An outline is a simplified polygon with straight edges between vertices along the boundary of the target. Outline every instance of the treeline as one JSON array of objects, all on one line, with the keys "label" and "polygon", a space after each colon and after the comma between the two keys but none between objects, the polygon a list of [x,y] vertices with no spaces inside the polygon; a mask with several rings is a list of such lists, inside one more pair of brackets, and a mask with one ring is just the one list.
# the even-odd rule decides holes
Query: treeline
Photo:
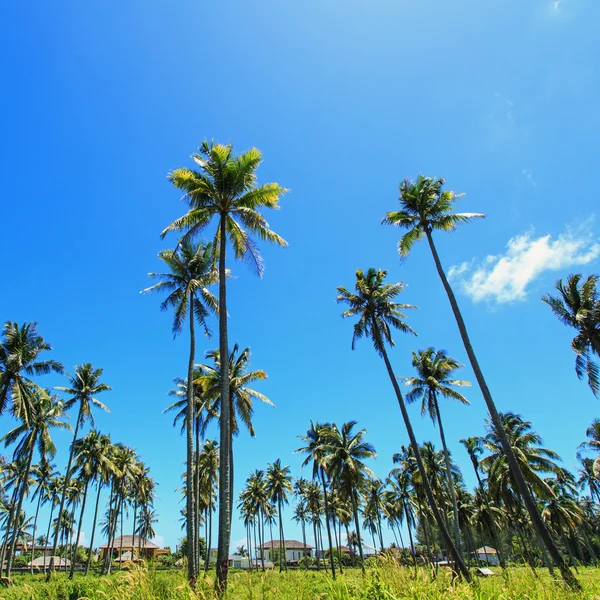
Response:
[{"label": "treeline", "polygon": [[[153,524],[158,520],[153,507],[155,484],[148,468],[133,449],[121,443],[113,443],[109,436],[94,428],[93,410],[110,411],[96,396],[112,389],[101,381],[103,370],[86,363],[76,366],[72,374],[65,374],[69,384],[51,389],[40,386],[37,378],[50,373],[65,375],[63,364],[45,357],[52,347],[38,332],[36,323],[5,322],[0,343],[0,412],[9,412],[17,424],[0,440],[13,451],[11,458],[0,457],[0,529],[2,533],[0,565],[8,579],[14,564],[17,545],[22,550],[21,567],[30,562],[34,573],[33,559],[44,555],[43,566],[49,580],[57,566],[55,557],[59,557],[64,568],[73,577],[76,563],[85,564],[85,575],[90,571],[97,531],[100,526],[109,546],[100,572],[110,573],[116,536],[118,532],[124,533],[124,516],[130,509],[133,513],[132,532],[144,539],[154,536]],[[61,474],[54,463],[56,447],[51,436],[56,428],[73,432],[66,466]],[[89,546],[86,550],[79,546],[85,511],[91,504],[94,512]],[[108,501],[99,520],[101,493],[105,489],[108,493]],[[43,506],[49,509],[48,522],[41,523],[40,510]],[[68,423],[70,410],[76,414],[74,425]],[[26,499],[31,510],[30,514],[24,509]],[[92,428],[84,435],[84,429],[89,423]]]}]

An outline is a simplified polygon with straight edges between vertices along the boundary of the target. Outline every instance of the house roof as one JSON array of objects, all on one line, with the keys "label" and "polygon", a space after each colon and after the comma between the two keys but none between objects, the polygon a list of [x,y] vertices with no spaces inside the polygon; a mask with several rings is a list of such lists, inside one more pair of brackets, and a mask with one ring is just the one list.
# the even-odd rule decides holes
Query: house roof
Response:
[{"label": "house roof", "polygon": [[[129,547],[133,547],[137,548],[140,544],[140,536],[137,535],[133,536],[130,533],[125,535],[116,537],[113,545],[113,549],[118,550],[123,546],[124,548]],[[141,538],[141,547],[147,549],[156,549],[159,547],[151,541]],[[105,543],[99,547],[103,549],[108,549],[108,541]],[[122,545],[121,542],[121,537],[122,539]]]},{"label": "house roof", "polygon": [[[29,562],[27,566],[33,566],[40,567],[51,564],[50,563],[51,556],[40,556]],[[54,556],[54,567],[66,566],[70,566],[71,564],[69,560],[65,558]]]},{"label": "house roof", "polygon": [[486,546],[485,546],[478,548],[474,553],[481,554],[493,555],[497,554],[497,550],[492,547]]},{"label": "house roof", "polygon": [[[286,550],[291,549],[311,549],[314,547],[306,543],[306,547],[302,541],[301,542],[294,540],[283,540],[283,545]],[[271,540],[258,547],[261,549],[279,549],[280,545],[279,540]]]}]

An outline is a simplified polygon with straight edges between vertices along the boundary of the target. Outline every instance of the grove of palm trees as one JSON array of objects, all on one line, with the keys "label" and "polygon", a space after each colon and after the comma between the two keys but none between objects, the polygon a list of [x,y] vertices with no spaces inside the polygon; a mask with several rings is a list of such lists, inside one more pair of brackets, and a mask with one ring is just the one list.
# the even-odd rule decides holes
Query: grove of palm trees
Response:
[{"label": "grove of palm trees", "polygon": [[[96,396],[112,390],[103,380],[103,369],[86,362],[67,373],[34,323],[5,322],[0,348],[0,389],[4,422],[13,424],[2,438],[8,453],[2,460],[2,565],[5,584],[15,591],[31,584],[57,586],[53,579],[65,577],[75,585],[91,576],[99,590],[137,576],[151,589],[185,573],[187,594],[230,596],[239,585],[238,573],[230,583],[232,521],[238,514],[245,528],[245,542],[235,552],[246,559],[245,580],[249,590],[275,572],[299,585],[310,574],[331,590],[376,590],[391,597],[408,597],[416,581],[436,595],[445,584],[478,590],[477,569],[492,564],[509,589],[527,577],[537,585],[550,577],[556,596],[581,593],[600,585],[594,575],[600,553],[600,430],[596,419],[587,430],[578,451],[580,468],[575,472],[562,465],[560,455],[546,446],[526,414],[497,409],[468,333],[466,320],[445,272],[434,238],[484,214],[454,212],[459,195],[445,187],[445,180],[422,176],[400,183],[399,210],[386,213],[383,224],[400,227],[398,250],[403,260],[418,240],[427,240],[478,387],[474,389],[463,366],[444,349],[418,348],[409,316],[417,306],[397,302],[407,284],[388,282],[387,270],[356,270],[354,287],[337,287],[337,300],[352,325],[351,350],[365,337],[384,362],[375,377],[390,376],[389,400],[379,408],[386,419],[405,425],[403,433],[394,428],[397,450],[389,473],[375,472],[376,444],[355,420],[340,424],[312,421],[297,436],[307,473],[293,473],[280,456],[250,472],[242,489],[235,489],[235,440],[243,429],[253,438],[255,401],[273,406],[271,399],[249,385],[267,379],[266,371],[250,369],[251,349],[229,344],[228,282],[239,268],[226,255],[246,262],[259,277],[265,268],[258,242],[287,243],[269,227],[262,211],[277,208],[285,189],[276,183],[259,184],[256,172],[263,158],[256,148],[236,155],[233,146],[204,141],[194,159],[198,169],[180,168],[168,175],[174,186],[184,192],[187,211],[163,230],[161,237],[177,231],[174,248],[158,254],[167,272],[149,274],[159,282],[142,291],[162,293],[160,309],[172,312],[172,335],[188,339],[188,359],[169,394],[175,400],[163,412],[175,412],[174,424],[186,437],[181,481],[183,535],[179,561],[154,559],[143,552],[154,531],[157,484],[134,448],[113,441],[94,427],[94,413],[110,409]],[[597,395],[600,348],[600,299],[595,275],[570,274],[542,299],[562,323],[574,329],[575,374]],[[481,397],[490,415],[471,436],[458,440],[447,437],[443,419],[459,404],[481,403]],[[417,440],[409,405],[418,402],[439,433],[439,440]],[[57,469],[54,430],[72,431],[65,469]],[[292,505],[294,522],[302,531],[301,553],[290,555],[286,547]],[[393,366],[397,355],[412,349],[412,373],[399,375]],[[86,508],[94,514],[89,547],[81,543],[82,525]],[[44,378],[52,373],[66,379],[66,385],[44,388]],[[471,462],[460,466],[452,456],[462,444]],[[126,555],[122,548],[127,530],[137,542]],[[218,347],[210,350],[213,320],[218,324]],[[472,469],[477,486],[469,488],[464,475]],[[108,540],[103,553],[97,551],[99,534]],[[43,582],[34,558],[43,556]],[[40,508],[50,509],[47,519],[40,518]],[[393,405],[394,396],[400,410],[399,420]],[[213,529],[218,544],[213,555]],[[172,573],[158,576],[157,567]]]}]

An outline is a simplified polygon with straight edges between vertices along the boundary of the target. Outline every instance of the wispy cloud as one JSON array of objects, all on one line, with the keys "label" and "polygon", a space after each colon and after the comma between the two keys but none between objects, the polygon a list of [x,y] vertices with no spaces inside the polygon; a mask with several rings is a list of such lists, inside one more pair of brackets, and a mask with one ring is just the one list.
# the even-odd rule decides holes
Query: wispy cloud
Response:
[{"label": "wispy cloud", "polygon": [[476,302],[487,301],[498,303],[509,303],[526,299],[529,285],[543,273],[547,271],[555,271],[574,266],[588,264],[600,256],[600,244],[592,232],[593,217],[577,227],[567,227],[566,231],[554,239],[550,234],[536,237],[533,230],[514,237],[509,240],[503,254],[488,256],[478,264],[475,259],[450,268],[448,274],[450,279],[458,283],[460,289]]},{"label": "wispy cloud", "polygon": [[524,167],[521,171],[522,175],[528,183],[532,185],[533,187],[537,187],[537,184],[533,177],[533,176],[532,172],[528,169]]},{"label": "wispy cloud", "polygon": [[560,12],[561,8],[562,3],[563,4],[564,0],[552,0],[549,7],[550,11],[550,12],[555,14]]}]

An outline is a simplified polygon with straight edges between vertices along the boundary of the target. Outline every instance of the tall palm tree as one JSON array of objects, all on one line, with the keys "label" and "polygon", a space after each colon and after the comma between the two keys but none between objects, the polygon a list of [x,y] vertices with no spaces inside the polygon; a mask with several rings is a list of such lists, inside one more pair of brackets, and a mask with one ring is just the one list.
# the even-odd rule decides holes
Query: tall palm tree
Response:
[{"label": "tall palm tree", "polygon": [[292,481],[289,466],[282,466],[280,458],[273,463],[269,464],[266,473],[266,488],[272,502],[277,505],[279,520],[279,531],[280,545],[279,551],[280,572],[285,568],[287,572],[287,565],[285,552],[284,539],[283,518],[282,513],[284,504],[288,504],[288,495],[292,490]]},{"label": "tall palm tree", "polygon": [[15,322],[6,321],[4,327],[0,344],[0,415],[5,410],[8,397],[12,398],[16,416],[27,423],[31,417],[32,405],[35,394],[35,388],[32,384],[31,377],[53,372],[62,373],[64,368],[60,362],[53,360],[38,360],[41,353],[53,349],[37,332],[37,323],[25,323],[20,326]]},{"label": "tall palm tree", "polygon": [[85,572],[86,577],[90,569],[94,544],[100,497],[102,489],[109,482],[111,475],[116,474],[117,469],[112,459],[114,455],[114,448],[109,435],[100,434],[96,430],[92,430],[87,436],[89,448],[87,452],[89,459],[86,463],[86,467],[94,476],[97,490],[91,536]]},{"label": "tall palm tree", "polygon": [[[240,421],[247,429],[251,436],[255,437],[255,432],[252,422],[254,411],[253,399],[257,399],[271,406],[275,406],[266,396],[247,386],[256,381],[266,380],[267,374],[262,370],[248,370],[251,355],[249,347],[238,353],[239,347],[235,344],[229,356],[226,369],[221,357],[220,350],[207,351],[206,357],[213,361],[213,365],[204,364],[200,365],[200,375],[194,382],[202,387],[204,396],[209,404],[207,418],[211,419],[214,414],[223,415],[224,405],[228,404],[231,436],[237,436],[240,431]],[[229,453],[228,470],[230,479],[228,487],[229,493],[233,494],[234,463],[233,458],[233,444],[229,443]],[[229,377],[229,403],[221,403],[222,375],[225,371]],[[219,476],[219,487],[222,483],[222,475],[220,467]],[[220,466],[222,455],[221,451],[219,461]]]},{"label": "tall palm tree", "polygon": [[[69,387],[56,387],[56,389],[71,396],[65,403],[65,409],[70,409],[73,405],[79,404],[77,419],[75,423],[74,432],[68,459],[58,512],[59,518],[63,513],[68,484],[72,476],[72,465],[75,448],[75,443],[80,429],[88,419],[93,427],[94,423],[92,409],[95,407],[110,413],[107,407],[94,396],[111,389],[107,384],[99,382],[104,369],[94,367],[89,362],[75,367],[74,375],[69,375]],[[60,528],[56,527],[46,581],[49,581],[52,575],[54,564],[54,557],[58,548]]]},{"label": "tall palm tree", "polygon": [[218,302],[208,287],[217,282],[217,273],[214,267],[214,244],[194,244],[190,237],[185,237],[176,250],[166,250],[159,253],[159,257],[169,269],[169,273],[150,273],[149,276],[160,281],[142,292],[167,292],[168,296],[161,304],[161,310],[174,309],[174,316],[172,328],[174,336],[181,333],[185,319],[189,317],[190,346],[188,363],[186,416],[187,469],[186,518],[186,531],[188,543],[188,579],[193,584],[197,576],[198,552],[196,534],[196,510],[193,467],[194,459],[194,399],[195,321],[202,325],[207,336],[211,335],[206,322],[209,311],[218,312]]},{"label": "tall palm tree", "polygon": [[327,424],[313,423],[312,420],[310,426],[305,436],[300,436],[306,445],[296,450],[297,453],[303,453],[307,455],[302,465],[303,467],[307,465],[312,461],[313,465],[313,470],[312,474],[313,480],[320,479],[323,493],[326,525],[329,547],[329,555],[333,578],[335,579],[335,566],[333,554],[333,546],[331,532],[330,521],[328,517],[330,513],[327,487],[325,463],[327,452],[327,439],[331,432],[331,425]]},{"label": "tall palm tree", "polygon": [[31,499],[33,500],[37,494],[38,499],[33,525],[32,538],[31,571],[32,575],[34,571],[33,562],[35,555],[36,535],[39,512],[41,506],[44,501],[49,499],[50,495],[50,488],[52,480],[57,474],[55,470],[55,465],[51,464],[47,457],[41,457],[40,462],[34,470],[34,476],[36,483],[36,487]]},{"label": "tall palm tree", "polygon": [[468,381],[452,379],[453,372],[462,365],[443,350],[437,351],[431,347],[412,354],[412,365],[417,371],[417,377],[405,378],[405,384],[412,387],[411,391],[406,394],[406,402],[411,403],[421,399],[421,411],[422,415],[428,414],[434,423],[438,424],[445,459],[447,484],[452,503],[454,519],[454,540],[456,544],[460,544],[460,532],[456,494],[452,473],[450,454],[446,442],[438,400],[438,396],[454,399],[464,404],[469,404],[468,400],[452,387],[457,386],[462,387],[471,385]]},{"label": "tall palm tree", "polygon": [[590,492],[590,496],[596,503],[600,503],[600,480],[596,475],[594,471],[594,460],[586,457],[579,457],[581,467],[578,471],[579,477],[577,484],[581,489],[588,488]]},{"label": "tall palm tree", "polygon": [[[228,239],[233,249],[235,258],[245,260],[261,275],[263,268],[262,258],[250,234],[254,234],[261,239],[283,246],[287,245],[284,239],[272,231],[260,212],[262,208],[279,209],[279,198],[287,191],[276,183],[257,185],[256,171],[262,160],[262,154],[255,148],[236,156],[231,144],[225,145],[204,141],[200,147],[199,152],[192,157],[200,169],[179,168],[168,176],[174,186],[183,191],[189,209],[187,213],[169,225],[162,233],[163,238],[169,231],[186,231],[182,239],[191,238],[207,228],[211,221],[217,220],[215,240],[219,262],[219,349],[222,356],[229,356],[227,317],[226,286],[226,252]],[[216,586],[223,591],[227,585],[227,569],[223,567],[227,564],[231,531],[232,497],[231,491],[230,460],[231,432],[230,407],[225,403],[221,413],[219,507],[219,533]],[[229,365],[224,362],[220,397],[229,398]]]},{"label": "tall palm tree", "polygon": [[388,357],[385,344],[394,345],[391,333],[392,328],[398,329],[402,332],[415,334],[405,321],[405,317],[401,310],[415,308],[411,305],[399,304],[394,301],[404,287],[403,283],[388,284],[384,281],[388,272],[371,268],[365,275],[361,269],[356,272],[355,294],[342,287],[338,287],[337,301],[346,303],[351,307],[343,313],[342,317],[359,317],[354,326],[352,345],[353,350],[359,339],[366,336],[372,340],[375,350],[384,360],[389,377],[393,386],[422,480],[428,500],[446,546],[450,550],[463,577],[469,581],[471,577],[459,551],[451,539],[434,497],[423,463],[401,390]]},{"label": "tall palm tree", "polygon": [[356,421],[350,421],[343,424],[341,430],[334,424],[328,430],[324,437],[324,465],[337,489],[351,501],[356,531],[358,538],[361,567],[364,573],[364,561],[358,516],[359,502],[359,492],[363,488],[367,477],[375,477],[374,473],[363,461],[376,456],[375,449],[372,445],[364,440],[366,429],[355,432]]},{"label": "tall palm tree", "polygon": [[40,457],[53,458],[57,451],[50,434],[51,428],[58,428],[71,430],[71,426],[62,419],[66,417],[65,410],[65,403],[61,401],[55,396],[50,395],[48,391],[38,388],[37,393],[33,400],[32,409],[28,422],[24,421],[5,435],[2,440],[7,445],[18,442],[14,452],[15,457],[22,457],[26,460],[25,467],[21,476],[21,483],[14,512],[12,542],[8,548],[7,557],[6,576],[10,577],[18,531],[18,518],[21,512],[24,499],[28,492],[30,471],[35,449],[39,452]]},{"label": "tall palm tree", "polygon": [[[305,499],[303,496],[299,500],[298,504],[294,507],[293,520],[301,525],[303,540],[304,557],[306,557],[307,552],[306,533],[306,524],[310,522],[310,518]],[[309,561],[305,560],[305,568],[308,569],[308,562]]]},{"label": "tall palm tree", "polygon": [[572,274],[567,277],[566,285],[561,278],[555,284],[560,296],[555,297],[548,294],[542,295],[542,301],[548,304],[554,313],[562,323],[575,329],[577,333],[570,344],[576,355],[575,366],[576,375],[580,379],[587,376],[589,386],[596,397],[600,395],[600,381],[598,365],[592,361],[593,354],[600,358],[600,297],[597,289],[598,275],[590,275],[585,281],[581,282],[582,274]]},{"label": "tall palm tree", "polygon": [[217,440],[205,440],[198,458],[199,488],[201,498],[206,511],[206,516],[205,520],[207,533],[206,538],[205,572],[208,571],[210,560],[210,550],[212,542],[212,512],[213,514],[216,498],[216,491],[218,484],[219,460],[219,452]]},{"label": "tall palm tree", "polygon": [[400,258],[406,258],[415,242],[425,237],[429,245],[437,271],[449,300],[464,346],[494,426],[514,476],[517,489],[524,503],[537,533],[561,572],[562,578],[572,587],[580,589],[580,585],[567,565],[548,529],[544,523],[534,499],[520,470],[518,462],[504,433],[499,414],[476,356],[455,296],[445,273],[433,239],[434,230],[450,232],[455,230],[459,224],[467,223],[473,219],[486,216],[479,213],[453,213],[455,200],[462,195],[442,188],[445,182],[444,178],[431,178],[420,175],[415,182],[406,178],[400,185],[400,211],[387,213],[382,223],[401,227],[408,230],[401,238],[398,244]]}]

